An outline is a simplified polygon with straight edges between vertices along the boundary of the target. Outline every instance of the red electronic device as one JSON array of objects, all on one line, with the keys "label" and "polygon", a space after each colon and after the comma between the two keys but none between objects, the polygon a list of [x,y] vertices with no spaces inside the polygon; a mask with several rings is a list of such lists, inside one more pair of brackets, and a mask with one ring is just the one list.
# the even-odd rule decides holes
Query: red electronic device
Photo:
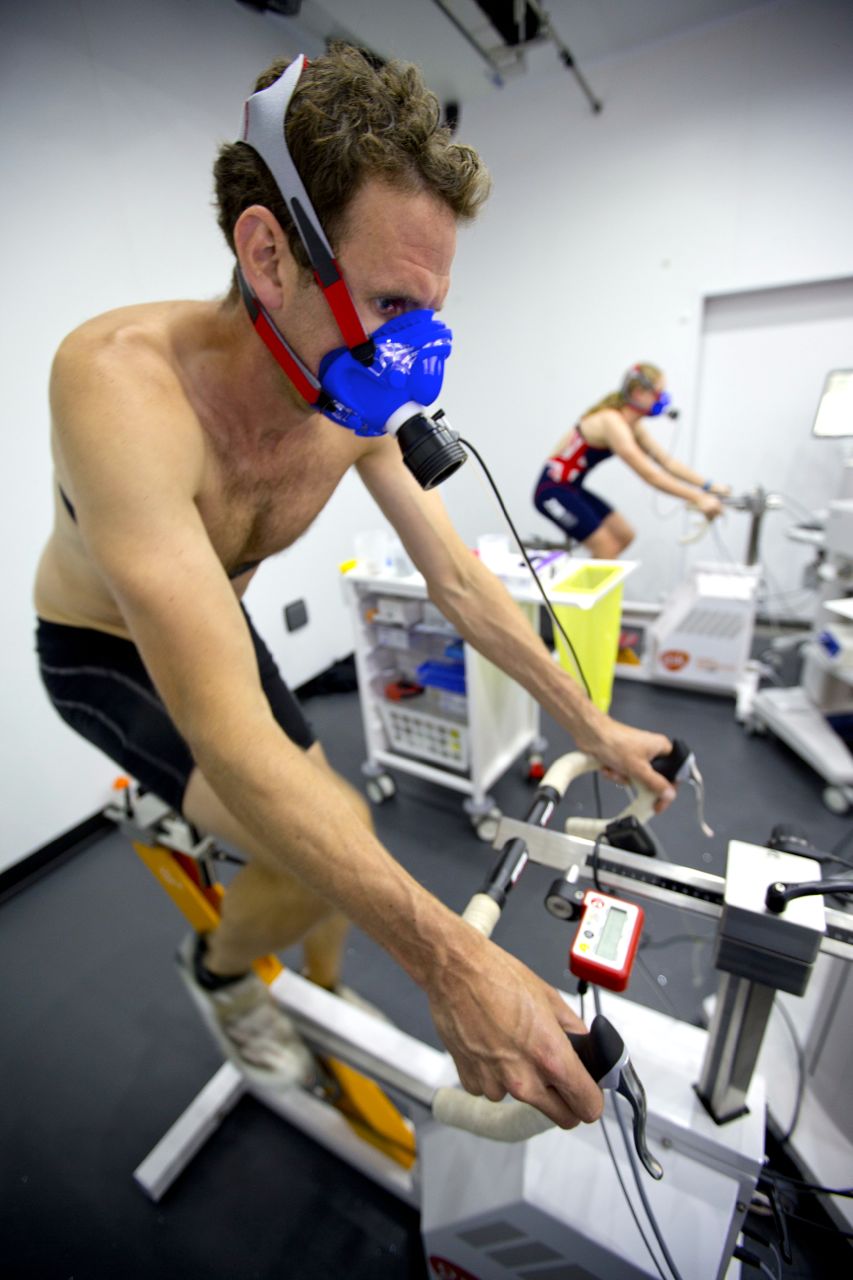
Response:
[{"label": "red electronic device", "polygon": [[627,987],[645,916],[642,908],[592,888],[586,891],[583,902],[583,912],[569,955],[569,969],[576,977],[614,991],[622,991]]}]

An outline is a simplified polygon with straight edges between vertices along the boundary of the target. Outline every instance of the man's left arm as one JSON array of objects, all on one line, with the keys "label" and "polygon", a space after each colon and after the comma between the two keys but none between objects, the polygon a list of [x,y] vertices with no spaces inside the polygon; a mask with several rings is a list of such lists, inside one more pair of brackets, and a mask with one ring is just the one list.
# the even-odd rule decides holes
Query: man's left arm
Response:
[{"label": "man's left arm", "polygon": [[467,642],[525,688],[547,712],[571,734],[579,748],[595,756],[615,773],[647,785],[666,804],[674,794],[669,782],[651,768],[649,761],[671,749],[666,737],[625,726],[600,712],[567,673],[553,662],[545,646],[500,581],[473,554],[456,531],[437,492],[423,492],[405,468],[394,442],[381,440],[365,452],[357,467],[364,483],[400,537],[411,559],[425,578],[429,596]]}]

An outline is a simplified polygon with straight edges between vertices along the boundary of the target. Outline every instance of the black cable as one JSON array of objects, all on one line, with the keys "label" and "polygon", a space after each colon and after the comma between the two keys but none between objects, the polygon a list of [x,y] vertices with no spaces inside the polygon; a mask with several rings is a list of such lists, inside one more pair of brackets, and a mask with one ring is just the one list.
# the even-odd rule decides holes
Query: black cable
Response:
[{"label": "black cable", "polygon": [[766,1167],[759,1175],[759,1182],[763,1180],[771,1182],[781,1181],[793,1184],[801,1190],[814,1193],[853,1198],[853,1187],[839,1188],[830,1188],[823,1185],[809,1182]]},{"label": "black cable", "polygon": [[838,864],[849,869],[853,869],[853,861],[842,858],[834,853],[826,854],[819,854],[814,852],[810,852],[805,855],[822,865],[833,864]]},{"label": "black cable", "polygon": [[772,1241],[765,1238],[761,1233],[750,1228],[745,1221],[741,1226],[741,1235],[755,1241],[771,1251],[776,1265],[776,1275],[774,1278],[771,1272],[760,1261],[758,1265],[771,1277],[771,1280],[782,1280],[782,1265],[778,1250]]},{"label": "black cable", "polygon": [[670,1270],[675,1280],[683,1280],[674,1262],[661,1233],[642,1184],[642,1177],[638,1167],[631,1140],[619,1108],[618,1100],[614,1095],[613,1102],[613,1110],[616,1116],[637,1189],[650,1224]]},{"label": "black cable", "polygon": [[589,699],[593,701],[590,687],[571,640],[559,619],[535,570],[493,478],[480,454],[468,440],[459,436],[459,443],[473,454],[483,471],[495,496],[501,511],[510,529],[522,556],[536,584],[551,618],[565,641],[584,689]]},{"label": "black cable", "polygon": [[600,777],[598,769],[593,772],[593,785],[596,808],[596,816],[600,819],[603,815],[600,784]]},{"label": "black cable", "polygon": [[215,862],[224,862],[242,867],[247,865],[247,859],[216,847],[211,856]]},{"label": "black cable", "polygon": [[742,1245],[736,1245],[733,1251],[733,1258],[747,1266],[753,1267],[758,1270],[762,1269],[762,1260],[757,1254]]},{"label": "black cable", "polygon": [[833,1226],[825,1226],[801,1215],[785,1210],[785,1215],[787,1219],[806,1224],[815,1230],[838,1236],[844,1239],[853,1239],[853,1231],[846,1231],[840,1228]]},{"label": "black cable", "polygon": [[[632,1144],[619,1109],[618,1100],[614,1096],[613,1106],[635,1183],[649,1223],[668,1266],[675,1280],[683,1280],[667,1246],[643,1186],[641,1174]],[[593,997],[597,1015],[602,1013],[599,989],[593,985]],[[614,1159],[614,1169],[618,1167]]]},{"label": "black cable", "polygon": [[785,1212],[783,1211],[778,1194],[778,1188],[772,1185],[767,1196],[774,1223],[777,1230],[783,1261],[789,1265],[793,1262],[793,1257]]},{"label": "black cable", "polygon": [[789,1029],[797,1057],[799,1077],[794,1111],[787,1130],[779,1139],[781,1144],[787,1144],[791,1139],[798,1122],[805,1090],[806,1080],[806,1067],[804,1050],[799,1040],[793,1020],[785,1007],[777,1000],[775,1005]]},{"label": "black cable", "polygon": [[853,837],[853,825],[851,829],[828,853],[812,846],[808,841],[797,839],[796,844],[788,847],[786,851],[794,853],[801,853],[823,866],[835,863],[853,870],[853,862],[838,856],[844,847]]},{"label": "black cable", "polygon": [[763,1260],[758,1255],[742,1246],[738,1244],[733,1251],[733,1257],[737,1260],[760,1271],[772,1280],[781,1280],[781,1274],[776,1277]]},{"label": "black cable", "polygon": [[640,1235],[653,1262],[661,1280],[667,1280],[659,1261],[654,1253],[641,1225],[638,1215],[630,1198],[619,1168],[607,1130],[603,1114],[600,1121],[602,1131],[612,1164],[625,1200]]}]

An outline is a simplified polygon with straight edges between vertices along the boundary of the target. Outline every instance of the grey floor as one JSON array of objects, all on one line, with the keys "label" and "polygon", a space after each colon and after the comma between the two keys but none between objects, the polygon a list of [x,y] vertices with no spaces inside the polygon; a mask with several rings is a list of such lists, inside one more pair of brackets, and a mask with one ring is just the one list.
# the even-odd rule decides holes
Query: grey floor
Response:
[{"label": "grey floor", "polygon": [[[131,1172],[220,1063],[175,974],[172,955],[184,931],[177,912],[118,834],[110,833],[0,905],[0,1081],[0,1277],[4,1280],[196,1280],[242,1280],[425,1277],[415,1214],[250,1100],[241,1102],[159,1206],[148,1201],[132,1182]],[[841,839],[849,824],[821,807],[819,782],[806,766],[773,739],[747,738],[735,723],[727,700],[619,683],[614,702],[615,716],[687,739],[698,754],[708,787],[708,816],[717,833],[711,842],[700,836],[689,791],[655,825],[669,859],[719,872],[730,836],[762,844],[777,821],[796,821],[824,848]],[[454,909],[461,909],[489,866],[489,852],[473,835],[454,793],[398,774],[398,797],[375,812],[379,836],[420,881]],[[630,990],[633,998],[698,1022],[703,997],[714,988],[707,925],[669,908],[648,911],[645,947]],[[531,867],[511,902],[495,938],[556,985],[574,988],[564,963],[571,934],[541,906],[551,875]],[[407,1030],[437,1044],[423,996],[372,942],[355,932],[346,955],[346,978]],[[364,748],[355,694],[312,697],[306,708],[336,768],[356,782]],[[795,1228],[795,1262],[783,1272],[790,1278],[842,1274],[838,1241],[818,1229]],[[531,792],[519,769],[512,769],[493,791],[504,812],[523,817]],[[546,722],[550,759],[569,746],[566,734]],[[573,798],[577,811],[592,812],[592,787],[582,779]],[[604,783],[604,811],[614,812],[623,793]],[[688,932],[699,941],[671,941]]]}]

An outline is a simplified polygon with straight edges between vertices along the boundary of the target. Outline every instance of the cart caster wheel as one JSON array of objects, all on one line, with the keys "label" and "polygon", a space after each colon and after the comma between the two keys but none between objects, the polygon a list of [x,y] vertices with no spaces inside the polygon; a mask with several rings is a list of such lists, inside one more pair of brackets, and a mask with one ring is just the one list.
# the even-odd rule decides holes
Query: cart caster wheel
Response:
[{"label": "cart caster wheel", "polygon": [[393,778],[387,774],[381,774],[377,780],[383,795],[384,799],[392,799],[396,794],[396,785]]},{"label": "cart caster wheel", "polygon": [[498,808],[492,810],[487,814],[480,817],[474,820],[474,828],[479,839],[486,843],[491,844],[494,840],[497,834],[500,821],[502,814]]},{"label": "cart caster wheel", "polygon": [[543,757],[537,753],[532,753],[527,757],[526,780],[531,783],[539,783],[545,775],[546,769]]},{"label": "cart caster wheel", "polygon": [[365,784],[365,791],[370,801],[376,805],[380,805],[386,800],[394,797],[396,793],[396,785],[390,775],[381,774],[376,777],[369,778]]},{"label": "cart caster wheel", "polygon": [[762,736],[766,736],[767,730],[765,725],[760,721],[750,716],[744,722],[743,726],[745,734],[750,737]]},{"label": "cart caster wheel", "polygon": [[822,793],[822,799],[825,806],[830,812],[839,816],[844,816],[850,811],[851,803],[844,789],[836,786],[827,786]]}]

